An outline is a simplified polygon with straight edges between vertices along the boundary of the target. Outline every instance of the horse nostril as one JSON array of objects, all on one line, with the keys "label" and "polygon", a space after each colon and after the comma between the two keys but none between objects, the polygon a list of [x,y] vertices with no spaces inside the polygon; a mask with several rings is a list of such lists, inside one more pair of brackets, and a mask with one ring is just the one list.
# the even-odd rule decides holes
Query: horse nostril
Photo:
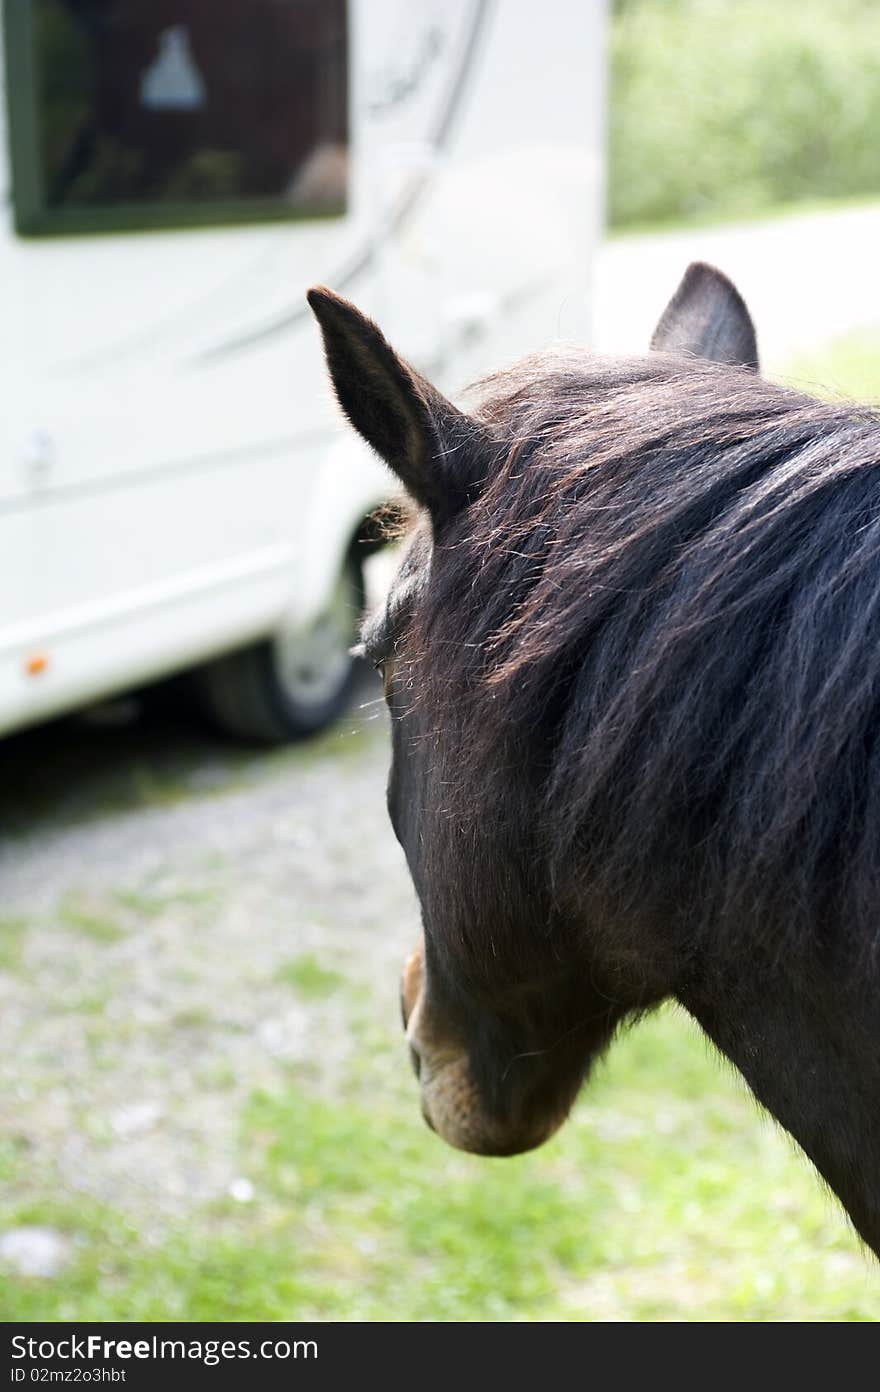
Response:
[{"label": "horse nostril", "polygon": [[411,1065],[417,1079],[420,1079],[421,1065],[421,1056],[416,1047],[410,1041],[409,1048]]}]

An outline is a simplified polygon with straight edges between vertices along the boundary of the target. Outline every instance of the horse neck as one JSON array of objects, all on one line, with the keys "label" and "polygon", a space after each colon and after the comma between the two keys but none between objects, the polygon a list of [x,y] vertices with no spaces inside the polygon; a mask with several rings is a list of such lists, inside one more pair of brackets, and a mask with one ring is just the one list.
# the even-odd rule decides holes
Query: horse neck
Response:
[{"label": "horse neck", "polygon": [[880,988],[873,980],[847,984],[812,964],[810,970],[753,972],[747,982],[727,970],[714,975],[710,986],[706,981],[679,994],[680,1000],[716,1045],[740,1071],[757,1099],[794,1137],[842,1203],[860,1236],[880,1257]]}]

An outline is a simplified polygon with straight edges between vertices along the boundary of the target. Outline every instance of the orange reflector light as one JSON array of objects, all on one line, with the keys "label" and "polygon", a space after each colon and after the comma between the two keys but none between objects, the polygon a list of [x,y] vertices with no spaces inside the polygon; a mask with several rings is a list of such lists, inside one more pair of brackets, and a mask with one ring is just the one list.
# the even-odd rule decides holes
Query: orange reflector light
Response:
[{"label": "orange reflector light", "polygon": [[48,655],[41,653],[30,656],[25,663],[25,671],[28,676],[33,677],[40,675],[47,670],[49,663]]}]

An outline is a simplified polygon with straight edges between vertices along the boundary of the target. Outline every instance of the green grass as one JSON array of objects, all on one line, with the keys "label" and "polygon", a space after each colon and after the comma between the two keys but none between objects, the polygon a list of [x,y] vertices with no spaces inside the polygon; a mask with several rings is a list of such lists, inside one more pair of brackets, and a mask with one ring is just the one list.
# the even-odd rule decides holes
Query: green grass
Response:
[{"label": "green grass", "polygon": [[[815,214],[841,213],[850,210],[875,208],[880,198],[880,186],[878,191],[850,197],[827,197],[805,198],[796,202],[768,203],[735,216],[734,225],[747,224],[751,227],[758,227],[763,223],[775,224],[790,220],[796,223],[799,218]],[[618,243],[627,239],[674,232],[680,228],[706,230],[732,226],[731,216],[724,210],[714,212],[710,210],[675,219],[661,218],[631,222],[621,226],[608,226],[607,233],[609,240]]]},{"label": "green grass", "polygon": [[24,1155],[10,1170],[3,1223],[48,1222],[73,1239],[74,1261],[55,1281],[10,1280],[4,1298],[6,1319],[631,1320],[870,1320],[878,1312],[878,1275],[807,1163],[773,1124],[763,1119],[730,1070],[720,1065],[686,1017],[671,1009],[644,1023],[619,1042],[558,1138],[530,1156],[490,1161],[455,1153],[427,1131],[419,1118],[415,1086],[396,1038],[364,1039],[364,1060],[335,1097],[321,1097],[295,1079],[251,1098],[242,1115],[240,1166],[255,1188],[250,1204],[223,1199],[192,1215],[161,1242],[140,1232],[127,1214],[74,1197],[28,1198],[29,1172]]},{"label": "green grass", "polygon": [[294,987],[301,996],[313,999],[323,998],[331,994],[344,983],[344,977],[337,972],[327,968],[313,954],[304,954],[281,964],[276,973],[276,979]]},{"label": "green grass", "polygon": [[63,926],[102,944],[109,944],[120,941],[124,935],[123,927],[114,919],[87,900],[71,894],[65,898],[58,907],[58,919]]},{"label": "green grass", "polygon": [[817,350],[798,354],[786,364],[784,375],[786,381],[810,393],[828,398],[850,398],[880,406],[880,326],[873,328],[864,328],[837,339]]},{"label": "green grass", "polygon": [[760,0],[617,0],[612,24],[609,126],[609,215],[613,227],[751,217],[777,205],[880,194],[880,178],[875,135],[880,123],[880,12],[871,0],[775,0],[772,5]]},{"label": "green grass", "polygon": [[213,887],[196,888],[192,886],[175,884],[168,889],[159,885],[144,888],[117,890],[114,895],[115,900],[135,919],[155,919],[178,907],[203,908],[207,911],[216,906],[220,893]]},{"label": "green grass", "polygon": [[29,926],[28,921],[21,917],[1,917],[0,922],[0,971],[13,972],[21,966],[24,947],[24,942]]}]

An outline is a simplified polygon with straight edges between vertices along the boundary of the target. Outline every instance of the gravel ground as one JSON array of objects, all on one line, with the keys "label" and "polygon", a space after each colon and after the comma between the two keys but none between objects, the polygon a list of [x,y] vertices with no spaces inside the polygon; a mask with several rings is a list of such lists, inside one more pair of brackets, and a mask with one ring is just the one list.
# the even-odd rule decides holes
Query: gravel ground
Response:
[{"label": "gravel ground", "polygon": [[[224,1192],[247,1199],[247,1179],[236,1171],[236,1140],[242,1104],[253,1090],[297,1069],[314,1085],[331,1087],[355,1042],[349,1024],[356,992],[377,1026],[397,1038],[397,978],[418,923],[414,893],[383,808],[388,749],[386,717],[367,678],[348,718],[318,742],[278,754],[248,754],[165,716],[104,729],[73,720],[7,743],[0,820],[14,831],[0,842],[0,1107],[2,1136],[27,1149],[35,1188],[84,1192],[156,1227]],[[292,990],[291,979],[321,982],[322,971],[345,983],[344,991]]]}]

